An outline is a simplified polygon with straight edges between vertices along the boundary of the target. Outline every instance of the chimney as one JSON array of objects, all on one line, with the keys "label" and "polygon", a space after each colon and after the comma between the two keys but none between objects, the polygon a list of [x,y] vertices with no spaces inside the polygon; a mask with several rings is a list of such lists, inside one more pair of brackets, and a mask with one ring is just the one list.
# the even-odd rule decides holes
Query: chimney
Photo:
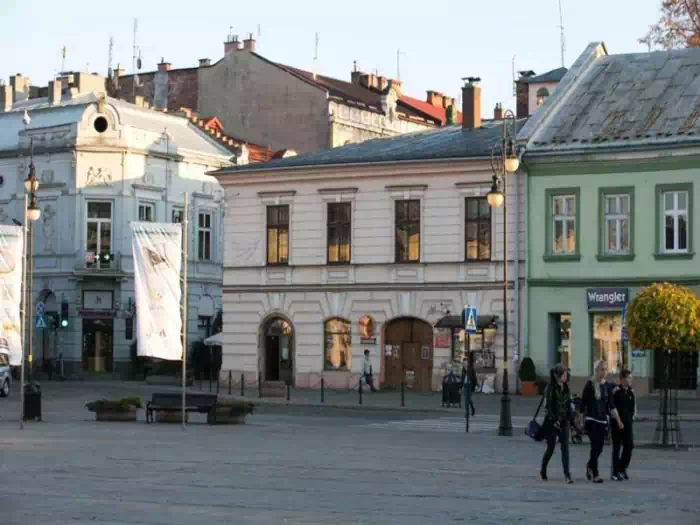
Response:
[{"label": "chimney", "polygon": [[161,58],[161,63],[158,64],[158,71],[165,72],[169,71],[171,68],[171,63],[167,62],[164,61],[164,58]]},{"label": "chimney", "polygon": [[14,93],[13,92],[14,102],[24,101],[28,99],[30,94],[30,90],[31,80],[29,77],[24,77],[20,72],[15,75],[10,77],[10,85],[12,86]]},{"label": "chimney", "polygon": [[401,96],[401,91],[402,83],[400,80],[390,79],[388,81],[388,85],[389,89],[394,89],[396,92],[397,96]]},{"label": "chimney", "polygon": [[48,100],[50,105],[58,104],[61,102],[62,90],[62,85],[61,80],[57,79],[49,82],[48,95]]},{"label": "chimney", "polygon": [[13,86],[4,84],[4,81],[0,81],[0,112],[6,112],[11,110],[13,105]]},{"label": "chimney", "polygon": [[388,85],[388,80],[387,78],[383,76],[379,76],[378,78],[377,76],[377,86],[379,90],[383,92],[383,91],[387,89]]},{"label": "chimney", "polygon": [[125,70],[118,65],[114,70],[113,68],[113,77],[115,78],[119,78],[124,74]]},{"label": "chimney", "polygon": [[358,68],[357,61],[353,61],[353,69],[351,73],[351,83],[355,85],[360,85],[360,79],[362,74],[360,70]]},{"label": "chimney", "polygon": [[225,49],[225,55],[233,51],[241,49],[241,43],[238,39],[238,35],[233,35],[224,43]]},{"label": "chimney", "polygon": [[443,97],[444,97],[441,93],[434,91],[427,91],[427,97],[426,101],[433,106],[441,108],[443,107]]},{"label": "chimney", "polygon": [[501,103],[497,103],[494,109],[494,120],[503,120],[503,108]]},{"label": "chimney", "polygon": [[208,58],[201,58],[203,59],[199,59],[199,67],[209,67],[211,64],[211,60]]},{"label": "chimney", "polygon": [[80,72],[76,74],[76,84],[79,94],[91,93],[92,92],[105,92],[106,86],[105,78],[100,75]]},{"label": "chimney", "polygon": [[476,77],[468,77],[461,80],[466,81],[462,89],[463,97],[463,110],[462,108],[463,118],[462,127],[465,129],[476,129],[481,127],[481,97],[480,78]]},{"label": "chimney", "polygon": [[529,78],[536,75],[534,71],[529,70],[527,71],[519,71],[519,79],[515,82],[516,88],[516,118],[526,118],[530,116],[529,99]]},{"label": "chimney", "polygon": [[250,33],[248,38],[244,40],[244,49],[250,51],[255,52],[256,48],[256,41],[253,37],[252,33]]}]

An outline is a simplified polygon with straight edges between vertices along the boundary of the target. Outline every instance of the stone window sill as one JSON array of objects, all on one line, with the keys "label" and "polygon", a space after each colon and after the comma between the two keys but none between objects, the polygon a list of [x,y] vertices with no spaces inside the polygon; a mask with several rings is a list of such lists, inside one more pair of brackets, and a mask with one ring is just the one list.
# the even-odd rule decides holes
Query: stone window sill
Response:
[{"label": "stone window sill", "polygon": [[657,260],[670,260],[674,259],[681,260],[689,260],[694,258],[695,252],[689,252],[685,253],[655,253],[653,257]]},{"label": "stone window sill", "polygon": [[544,255],[542,259],[546,262],[575,262],[581,260],[581,254],[564,254],[562,255]]},{"label": "stone window sill", "polygon": [[596,257],[597,260],[601,262],[625,262],[633,261],[637,255],[633,254],[622,254],[618,255],[606,254],[598,254]]}]

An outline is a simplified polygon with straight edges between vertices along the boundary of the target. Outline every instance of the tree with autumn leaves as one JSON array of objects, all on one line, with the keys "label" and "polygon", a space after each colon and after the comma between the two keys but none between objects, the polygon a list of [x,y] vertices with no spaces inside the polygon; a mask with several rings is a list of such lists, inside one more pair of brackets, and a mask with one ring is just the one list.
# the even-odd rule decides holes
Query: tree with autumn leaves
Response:
[{"label": "tree with autumn leaves", "polygon": [[639,39],[640,43],[646,44],[651,48],[672,49],[690,47],[700,47],[700,0],[661,0],[661,16],[657,23],[651,26],[648,33],[644,37]]}]

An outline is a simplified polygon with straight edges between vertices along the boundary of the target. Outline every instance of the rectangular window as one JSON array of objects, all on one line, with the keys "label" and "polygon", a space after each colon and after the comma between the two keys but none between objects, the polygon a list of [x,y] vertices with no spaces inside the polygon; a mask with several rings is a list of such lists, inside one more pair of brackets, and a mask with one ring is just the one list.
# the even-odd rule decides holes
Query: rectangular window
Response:
[{"label": "rectangular window", "polygon": [[343,319],[336,319],[327,320],[324,326],[325,337],[324,364],[324,370],[351,370],[351,365],[352,352],[351,345],[351,323]]},{"label": "rectangular window", "polygon": [[86,247],[86,264],[88,268],[110,268],[112,259],[111,250],[112,210],[112,204],[108,202],[88,202],[87,207],[87,224]]},{"label": "rectangular window", "polygon": [[208,212],[203,212],[198,214],[198,256],[199,260],[210,261],[212,258],[211,242],[212,238],[212,214]]},{"label": "rectangular window", "polygon": [[395,203],[396,245],[396,250],[395,259],[397,263],[412,262],[420,262],[420,200],[402,200]]},{"label": "rectangular window", "polygon": [[606,194],[604,197],[604,228],[605,240],[604,238],[605,253],[609,255],[627,254],[630,253],[630,220],[631,208],[630,204],[631,200],[629,194]]},{"label": "rectangular window", "polygon": [[212,316],[198,316],[198,327],[200,338],[202,340],[212,335]]},{"label": "rectangular window", "polygon": [[289,252],[289,205],[267,206],[267,265],[279,265],[288,264]]},{"label": "rectangular window", "polygon": [[552,218],[552,255],[576,254],[576,195],[554,195],[551,200]]},{"label": "rectangular window", "polygon": [[153,204],[149,203],[139,203],[138,210],[138,220],[148,222],[154,222],[155,218],[155,208]]},{"label": "rectangular window", "polygon": [[350,263],[351,257],[351,202],[341,202],[339,203],[328,203],[327,209],[328,213],[327,226],[328,249],[327,260],[329,264]]},{"label": "rectangular window", "polygon": [[171,218],[171,222],[174,224],[179,224],[183,223],[183,218],[184,210],[180,209],[173,209],[172,211]]},{"label": "rectangular window", "polygon": [[689,197],[688,191],[670,191],[662,193],[663,215],[663,246],[663,253],[688,253],[688,248],[689,235],[688,228],[688,221],[689,209],[688,205]]},{"label": "rectangular window", "polygon": [[466,198],[465,211],[465,237],[466,241],[465,258],[468,261],[487,261],[491,259],[491,210],[486,197],[477,197],[475,198]]}]

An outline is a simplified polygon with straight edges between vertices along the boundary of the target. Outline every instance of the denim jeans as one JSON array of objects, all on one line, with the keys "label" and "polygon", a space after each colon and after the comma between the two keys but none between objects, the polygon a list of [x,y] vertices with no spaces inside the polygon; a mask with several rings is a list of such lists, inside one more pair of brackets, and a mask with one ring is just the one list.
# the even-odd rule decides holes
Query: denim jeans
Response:
[{"label": "denim jeans", "polygon": [[546,475],[547,467],[550,460],[555,450],[557,438],[559,438],[562,457],[562,463],[564,474],[565,476],[570,477],[569,455],[569,427],[568,422],[560,421],[558,430],[552,426],[550,428],[546,438],[547,447],[542,460],[541,473]]}]

